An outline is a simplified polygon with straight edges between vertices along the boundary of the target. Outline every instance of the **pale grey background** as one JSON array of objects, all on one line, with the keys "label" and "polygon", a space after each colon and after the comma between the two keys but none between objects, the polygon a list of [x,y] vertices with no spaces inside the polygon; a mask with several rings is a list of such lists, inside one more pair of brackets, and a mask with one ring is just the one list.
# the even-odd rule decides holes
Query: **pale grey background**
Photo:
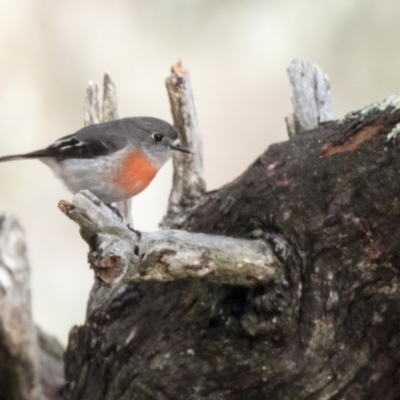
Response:
[{"label": "pale grey background", "polygon": [[[290,90],[285,70],[292,58],[305,58],[317,63],[330,75],[338,116],[399,90],[400,83],[399,4],[396,0],[337,0],[333,1],[309,0],[116,0],[0,0],[0,155],[33,150],[45,146],[50,142],[81,127],[83,94],[88,80],[101,80],[104,71],[110,72],[118,84],[120,116],[149,115],[170,120],[169,107],[164,86],[164,79],[172,62],[179,57],[190,70],[199,118],[204,138],[205,173],[209,189],[214,189],[234,178],[271,143],[286,139],[284,116],[290,112]],[[70,327],[83,321],[87,296],[92,282],[92,275],[86,264],[86,246],[79,237],[77,227],[57,210],[57,200],[72,198],[45,166],[34,160],[0,164],[0,211],[17,214],[26,230],[32,269],[34,317],[42,327],[65,342]],[[171,166],[167,165],[147,191],[134,199],[135,222],[138,229],[153,230],[164,212],[171,178]]]}]

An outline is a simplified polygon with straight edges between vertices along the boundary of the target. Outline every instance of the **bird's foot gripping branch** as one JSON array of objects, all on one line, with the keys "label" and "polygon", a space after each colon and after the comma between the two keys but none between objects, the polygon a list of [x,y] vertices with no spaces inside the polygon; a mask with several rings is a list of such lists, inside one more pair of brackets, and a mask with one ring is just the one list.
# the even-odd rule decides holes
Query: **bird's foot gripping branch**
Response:
[{"label": "bird's foot gripping branch", "polygon": [[270,244],[261,240],[251,240],[174,230],[162,230],[150,233],[142,233],[139,237],[104,204],[88,191],[82,191],[74,196],[72,203],[61,201],[58,208],[81,227],[81,235],[90,247],[88,259],[98,281],[105,286],[111,286],[123,280],[124,282],[153,280],[158,281],[171,281],[177,279],[190,279],[201,278],[213,283],[235,285],[250,287],[260,283],[266,284],[274,279],[276,269],[280,263],[275,256]]}]

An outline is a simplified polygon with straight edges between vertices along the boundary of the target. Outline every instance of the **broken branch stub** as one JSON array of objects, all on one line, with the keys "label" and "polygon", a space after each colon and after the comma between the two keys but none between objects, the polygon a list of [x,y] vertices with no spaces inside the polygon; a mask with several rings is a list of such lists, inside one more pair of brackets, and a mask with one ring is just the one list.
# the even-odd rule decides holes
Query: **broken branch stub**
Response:
[{"label": "broken branch stub", "polygon": [[128,272],[127,279],[142,281],[146,280],[169,281],[177,279],[203,279],[209,282],[220,284],[237,285],[249,287],[273,280],[278,262],[268,244],[262,241],[238,239],[229,237],[176,230],[162,230],[154,233],[144,234],[141,261],[135,269]]},{"label": "broken branch stub", "polygon": [[173,164],[174,168],[172,189],[171,190],[167,212],[161,224],[164,228],[174,225],[179,226],[184,220],[184,210],[197,204],[205,192],[206,188],[203,170],[203,159],[202,136],[199,127],[193,96],[189,74],[180,61],[178,61],[171,67],[171,74],[166,80],[166,85],[170,102],[174,125],[180,136],[181,142],[191,150],[192,154],[186,154],[178,152],[174,152],[173,157]]},{"label": "broken branch stub", "polygon": [[331,91],[329,78],[320,67],[315,64],[311,64],[304,60],[293,60],[290,64],[287,69],[293,92],[291,97],[294,111],[291,115],[285,118],[288,134],[290,138],[299,133],[311,130],[317,128],[320,123],[333,120],[335,120],[333,99]]},{"label": "broken branch stub", "polygon": [[102,120],[102,116],[100,102],[101,104],[100,98],[99,87],[96,82],[90,81],[87,88],[84,101],[84,126],[100,123]]},{"label": "broken branch stub", "polygon": [[[112,79],[110,75],[106,73],[103,79],[103,97],[101,100],[99,85],[95,82],[90,81],[87,89],[84,104],[84,125],[86,126],[103,122],[107,122],[118,119],[117,94],[116,84]],[[131,199],[130,199],[116,203],[115,204],[124,220],[131,226],[133,226],[131,211]]]},{"label": "broken branch stub", "polygon": [[109,74],[105,72],[103,82],[103,98],[102,111],[103,119],[102,117],[103,122],[111,121],[119,118],[118,114],[117,99],[117,92],[116,85]]},{"label": "broken branch stub", "polygon": [[[117,90],[115,82],[112,79],[110,75],[106,73],[103,80],[103,106],[102,108],[103,122],[111,121],[119,118],[118,114],[117,99]],[[133,222],[131,210],[132,208],[132,202],[131,198],[126,200],[115,203],[116,208],[117,207],[125,221],[131,226],[133,226]]]},{"label": "broken branch stub", "polygon": [[166,230],[138,235],[121,222],[113,212],[88,191],[83,191],[74,196],[72,203],[61,201],[59,207],[65,214],[80,225],[82,237],[91,245],[89,260],[99,282],[106,286],[112,286],[120,282],[134,282],[151,280],[160,281],[170,281],[178,279],[202,279],[215,283],[250,287],[260,283],[264,284],[274,279],[276,269],[280,264],[269,244],[259,240],[249,240],[172,230]]}]

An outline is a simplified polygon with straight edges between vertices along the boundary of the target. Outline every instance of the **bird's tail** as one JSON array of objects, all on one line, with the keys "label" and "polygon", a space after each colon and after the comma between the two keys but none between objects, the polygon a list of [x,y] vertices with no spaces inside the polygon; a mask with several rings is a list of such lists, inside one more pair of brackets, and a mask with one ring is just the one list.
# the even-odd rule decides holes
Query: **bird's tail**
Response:
[{"label": "bird's tail", "polygon": [[0,162],[2,162],[16,160],[27,158],[31,158],[26,156],[28,155],[24,155],[22,154],[20,155],[12,155],[1,157],[0,158]]},{"label": "bird's tail", "polygon": [[24,154],[12,155],[0,157],[0,162],[12,161],[15,160],[28,159],[32,159],[44,157],[51,157],[52,155],[47,152],[46,153],[46,149],[42,150],[39,150]]}]

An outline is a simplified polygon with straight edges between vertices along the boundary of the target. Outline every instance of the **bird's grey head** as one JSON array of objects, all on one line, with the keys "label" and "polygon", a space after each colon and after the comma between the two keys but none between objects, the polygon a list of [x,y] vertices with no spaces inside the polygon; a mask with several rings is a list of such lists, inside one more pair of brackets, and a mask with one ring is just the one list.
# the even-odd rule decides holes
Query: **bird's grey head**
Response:
[{"label": "bird's grey head", "polygon": [[160,166],[166,162],[171,156],[173,150],[180,151],[186,153],[190,153],[190,150],[180,144],[177,131],[168,122],[152,117],[135,117],[127,119],[128,125],[128,140],[145,153],[154,162]]}]

